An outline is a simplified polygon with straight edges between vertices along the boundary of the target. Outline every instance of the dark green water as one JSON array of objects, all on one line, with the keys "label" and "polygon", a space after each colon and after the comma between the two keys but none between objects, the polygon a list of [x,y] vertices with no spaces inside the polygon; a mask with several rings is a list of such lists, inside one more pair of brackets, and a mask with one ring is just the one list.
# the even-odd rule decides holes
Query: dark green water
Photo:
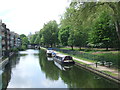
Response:
[{"label": "dark green water", "polygon": [[50,58],[47,58],[44,50],[37,51],[39,50],[33,50],[29,49],[29,50],[19,52],[21,53],[17,55],[10,59],[10,61],[6,66],[2,73],[1,72],[2,79],[1,88],[118,88],[118,85],[108,80],[94,74],[77,66],[62,66],[54,61]]}]

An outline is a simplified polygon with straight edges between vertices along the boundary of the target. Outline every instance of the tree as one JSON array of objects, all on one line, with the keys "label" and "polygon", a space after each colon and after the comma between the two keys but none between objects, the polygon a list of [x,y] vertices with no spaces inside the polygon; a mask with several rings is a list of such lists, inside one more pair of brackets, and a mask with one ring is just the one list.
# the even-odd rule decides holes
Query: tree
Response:
[{"label": "tree", "polygon": [[21,39],[27,36],[25,34],[21,34],[20,37]]},{"label": "tree", "polygon": [[[86,26],[88,25],[82,26],[84,25],[82,19],[81,18],[83,17],[80,16],[81,12],[79,10],[76,6],[76,3],[71,3],[73,4],[70,4],[69,8],[66,9],[66,11],[63,16],[61,20],[61,24],[60,24],[63,29],[65,26],[69,26],[69,32],[70,34],[68,40],[68,46],[69,44],[72,48],[73,50],[73,46],[78,46],[81,50],[81,47],[85,45],[87,40],[87,36],[86,38],[88,32],[87,31]],[[60,33],[64,35],[65,35],[65,30],[63,31],[64,33]],[[67,40],[65,39],[63,39],[63,41]],[[62,37],[64,38],[64,36]],[[59,38],[60,40],[60,37]]]},{"label": "tree", "polygon": [[[102,8],[102,10],[108,10],[106,11],[111,12],[111,15],[113,19],[115,24],[116,30],[117,33],[115,34],[117,35],[119,40],[120,40],[120,6],[119,8],[120,4],[120,0],[119,2],[88,2],[90,3],[86,2],[84,3],[79,7],[79,11],[83,12],[81,14],[81,15],[84,20],[86,19],[90,19],[90,16],[96,17],[94,16],[99,14],[96,13],[100,12],[100,9],[98,8]],[[76,3],[75,5],[77,5]],[[81,7],[82,5],[82,9]]]},{"label": "tree", "polygon": [[93,27],[93,32],[92,30],[91,37],[92,43],[96,45],[97,46],[101,46],[106,47],[106,49],[107,51],[109,47],[113,45],[110,44],[115,44],[112,42],[116,42],[114,41],[118,40],[116,36],[114,35],[116,34],[115,30],[115,26],[110,16],[110,15],[105,12],[102,12],[100,16]]},{"label": "tree", "polygon": [[82,32],[80,31],[82,30],[74,30],[74,37],[75,41],[74,42],[75,46],[78,46],[80,51],[81,47],[85,45],[86,43],[87,37],[86,33]]},{"label": "tree", "polygon": [[67,43],[69,36],[69,31],[70,27],[68,26],[60,29],[58,35],[59,33],[58,37],[63,46],[67,46],[69,44]]},{"label": "tree", "polygon": [[68,39],[68,45],[71,46],[71,47],[73,51],[74,42],[75,44],[75,38],[73,30],[71,33],[70,31],[70,35]]},{"label": "tree", "polygon": [[42,39],[43,37],[43,41],[48,47],[50,45],[52,47],[54,43],[54,46],[58,39],[58,23],[57,25],[56,21],[49,21],[48,23],[44,25],[43,29],[43,33],[41,34],[43,34]]},{"label": "tree", "polygon": [[22,41],[22,44],[21,49],[25,50],[26,48],[27,50],[27,46],[29,42],[27,36],[23,34],[21,34],[20,37]]},{"label": "tree", "polygon": [[35,40],[36,40],[38,34],[33,34],[30,38],[30,42],[31,44],[35,44]]}]

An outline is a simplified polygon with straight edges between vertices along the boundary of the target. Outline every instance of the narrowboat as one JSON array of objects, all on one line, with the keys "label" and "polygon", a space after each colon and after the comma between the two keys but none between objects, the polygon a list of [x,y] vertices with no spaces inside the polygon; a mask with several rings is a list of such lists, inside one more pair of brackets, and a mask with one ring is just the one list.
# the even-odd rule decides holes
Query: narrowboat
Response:
[{"label": "narrowboat", "polygon": [[47,57],[52,57],[53,50],[50,48],[48,48],[47,53]]},{"label": "narrowboat", "polygon": [[63,64],[68,63],[74,64],[76,62],[74,62],[72,57],[68,55],[58,54],[57,53],[55,57],[54,55],[54,60],[56,60],[58,62]]}]

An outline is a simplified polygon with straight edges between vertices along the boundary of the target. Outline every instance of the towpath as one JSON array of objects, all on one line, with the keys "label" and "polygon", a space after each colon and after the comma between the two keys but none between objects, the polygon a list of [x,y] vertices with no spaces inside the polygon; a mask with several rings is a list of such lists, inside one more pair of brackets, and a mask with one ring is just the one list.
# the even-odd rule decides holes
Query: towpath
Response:
[{"label": "towpath", "polygon": [[[94,68],[100,71],[108,72],[113,74],[114,76],[115,77],[120,79],[120,71],[119,73],[118,69],[110,68],[105,66],[97,65],[97,68],[96,65],[94,62],[87,61],[73,57],[73,59],[83,63],[92,67],[93,68]],[[56,53],[60,53],[55,51],[54,51]]]}]

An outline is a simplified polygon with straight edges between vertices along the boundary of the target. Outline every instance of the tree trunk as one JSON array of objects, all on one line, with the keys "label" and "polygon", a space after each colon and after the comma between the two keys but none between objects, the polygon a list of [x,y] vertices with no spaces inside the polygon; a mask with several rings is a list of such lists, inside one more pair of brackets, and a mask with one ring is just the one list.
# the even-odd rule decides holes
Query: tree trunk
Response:
[{"label": "tree trunk", "polygon": [[79,46],[79,50],[81,50],[81,46]]},{"label": "tree trunk", "polygon": [[117,8],[114,4],[110,3],[108,3],[109,7],[113,10],[114,13],[115,25],[118,38],[120,41],[120,25],[118,20],[120,19],[120,12],[119,14],[120,7],[119,9],[120,2],[118,2],[117,4]]},{"label": "tree trunk", "polygon": [[52,44],[51,42],[51,46],[52,48]]},{"label": "tree trunk", "polygon": [[108,51],[108,47],[106,47],[106,51]]},{"label": "tree trunk", "polygon": [[71,46],[71,47],[73,51],[73,46]]},{"label": "tree trunk", "polygon": [[116,21],[115,23],[116,31],[119,39],[120,41],[120,26],[118,21]]}]

